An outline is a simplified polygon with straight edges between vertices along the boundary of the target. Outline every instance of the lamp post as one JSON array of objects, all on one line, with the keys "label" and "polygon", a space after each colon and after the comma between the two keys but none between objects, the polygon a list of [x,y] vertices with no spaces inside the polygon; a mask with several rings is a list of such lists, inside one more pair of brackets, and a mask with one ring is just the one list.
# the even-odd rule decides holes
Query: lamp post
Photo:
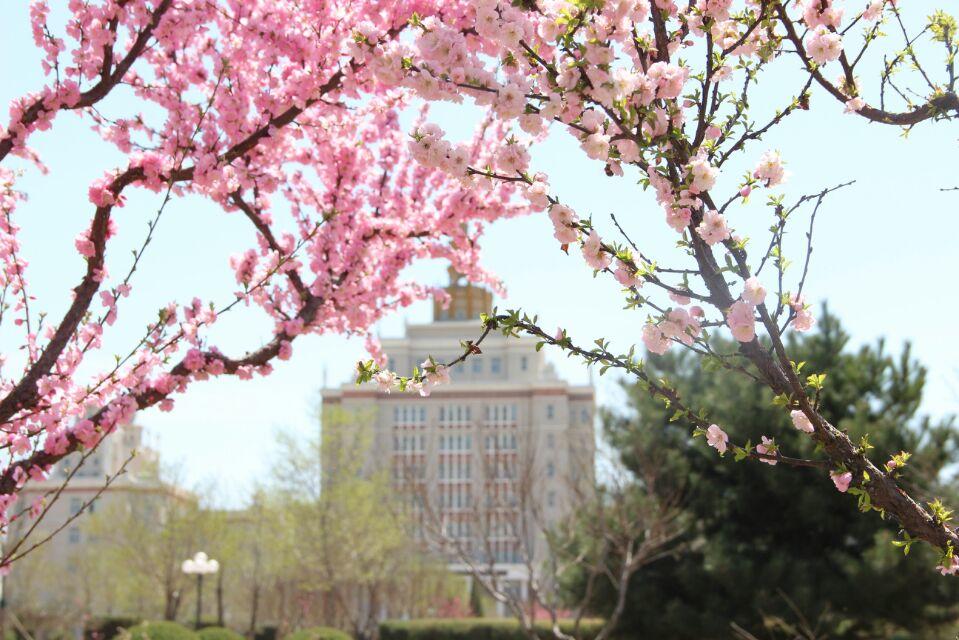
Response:
[{"label": "lamp post", "polygon": [[217,560],[208,558],[206,553],[200,551],[195,554],[193,558],[185,560],[182,564],[182,571],[188,575],[196,575],[197,579],[197,600],[196,607],[195,628],[199,630],[200,626],[202,604],[202,590],[203,576],[209,574],[215,574],[219,569],[219,564]]}]

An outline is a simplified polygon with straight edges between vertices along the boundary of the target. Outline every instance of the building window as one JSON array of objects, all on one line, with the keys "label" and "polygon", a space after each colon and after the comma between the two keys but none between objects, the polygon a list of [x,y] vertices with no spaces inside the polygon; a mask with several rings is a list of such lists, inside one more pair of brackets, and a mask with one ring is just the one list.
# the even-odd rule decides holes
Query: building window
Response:
[{"label": "building window", "polygon": [[547,503],[549,507],[554,507],[556,502],[556,495],[555,491],[549,491],[547,495]]},{"label": "building window", "polygon": [[473,359],[472,364],[472,371],[474,374],[478,374],[482,372],[482,360],[478,357]]},{"label": "building window", "polygon": [[68,535],[68,539],[70,544],[76,544],[80,542],[80,529],[77,527],[70,527]]},{"label": "building window", "polygon": [[547,447],[550,448],[554,448],[555,446],[555,434],[550,433],[548,434],[547,435]]},{"label": "building window", "polygon": [[551,461],[547,463],[547,477],[551,478],[555,476],[555,467],[554,463]]},{"label": "building window", "polygon": [[77,515],[81,511],[82,507],[82,500],[78,497],[72,497],[70,500],[70,515],[72,516]]},{"label": "building window", "polygon": [[520,360],[520,366],[521,370],[526,371],[528,368],[528,360],[527,356],[522,356]]},{"label": "building window", "polygon": [[548,404],[546,408],[546,417],[551,420],[554,418],[555,414],[555,408],[553,404]]},{"label": "building window", "polygon": [[589,423],[590,419],[590,414],[588,409],[584,408],[581,411],[581,413],[580,418],[582,423],[587,424],[585,423]]},{"label": "building window", "polygon": [[497,357],[491,358],[490,367],[491,374],[501,374],[502,362],[501,358]]}]

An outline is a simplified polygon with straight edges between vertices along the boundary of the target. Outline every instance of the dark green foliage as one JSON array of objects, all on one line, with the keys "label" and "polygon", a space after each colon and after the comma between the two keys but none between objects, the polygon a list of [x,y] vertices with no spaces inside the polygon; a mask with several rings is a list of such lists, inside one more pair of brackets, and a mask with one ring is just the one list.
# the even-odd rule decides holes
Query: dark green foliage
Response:
[{"label": "dark green foliage", "polygon": [[269,625],[271,626],[265,626],[257,630],[254,636],[254,640],[276,640],[278,636],[278,630],[276,626]]},{"label": "dark green foliage", "polygon": [[[510,619],[422,619],[406,621],[387,621],[380,625],[380,640],[526,640],[527,637],[516,620]],[[577,637],[582,640],[590,640],[602,629],[602,622],[597,620],[582,620]],[[538,637],[545,639],[554,637],[548,624],[542,622],[537,624]],[[569,621],[561,621],[560,626],[565,633],[572,634],[575,626]]]},{"label": "dark green foliage", "polygon": [[340,630],[328,627],[313,627],[294,632],[286,636],[283,640],[352,640],[350,635]]},{"label": "dark green foliage", "polygon": [[228,628],[216,626],[202,627],[197,633],[199,640],[244,640],[244,636]]},{"label": "dark green foliage", "polygon": [[155,622],[144,622],[136,625],[129,629],[129,640],[197,640],[197,633],[190,629],[177,623],[168,621],[159,621]]},{"label": "dark green foliage", "polygon": [[[798,637],[804,625],[833,640],[857,638],[937,638],[942,624],[959,618],[959,580],[939,578],[934,552],[916,543],[908,557],[892,544],[898,528],[875,513],[858,513],[854,496],[837,492],[825,470],[768,465],[752,461],[735,462],[731,454],[722,459],[700,438],[690,438],[692,427],[683,421],[669,423],[672,412],[634,385],[625,387],[633,414],[604,413],[605,432],[627,467],[636,468],[636,451],[653,452],[663,470],[659,487],[683,486],[686,508],[696,524],[685,537],[686,552],[646,567],[633,578],[620,631],[627,637],[703,640],[734,637],[730,625],[734,622],[760,637]],[[848,338],[835,318],[824,313],[814,334],[790,340],[789,353],[798,361],[806,361],[802,374],[828,373],[821,399],[822,413],[856,442],[868,432],[872,458],[880,464],[902,449],[914,453],[903,479],[912,495],[925,501],[941,496],[954,506],[942,477],[957,460],[957,437],[951,420],[937,423],[918,415],[926,373],[910,356],[908,346],[897,358],[886,353],[883,342],[851,352]],[[772,405],[772,395],[746,377],[723,370],[708,372],[687,352],[649,360],[648,367],[674,384],[691,407],[708,409],[709,420],[725,428],[733,444],[758,443],[761,435],[774,436],[784,455],[822,459],[808,438],[793,427],[786,412]],[[595,602],[602,613],[612,598],[605,592]],[[735,344],[719,343],[717,352],[735,352]]]}]

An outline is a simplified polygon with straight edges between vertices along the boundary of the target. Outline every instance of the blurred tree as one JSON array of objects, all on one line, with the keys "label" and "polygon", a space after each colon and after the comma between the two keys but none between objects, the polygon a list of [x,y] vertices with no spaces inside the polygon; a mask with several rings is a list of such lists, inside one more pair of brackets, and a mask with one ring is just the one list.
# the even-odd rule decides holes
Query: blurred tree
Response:
[{"label": "blurred tree", "polygon": [[[196,494],[187,491],[167,473],[160,489],[120,496],[89,516],[83,526],[91,551],[78,562],[77,573],[97,585],[96,590],[107,608],[97,610],[119,615],[133,614],[148,619],[175,620],[182,606],[195,598],[192,580],[181,571],[181,563],[201,549],[217,559],[227,569],[232,561],[224,555],[227,541],[224,512],[206,508]],[[214,612],[215,598],[208,598],[209,612]]]},{"label": "blurred tree", "polygon": [[283,597],[275,598],[274,608],[283,628],[322,623],[347,629],[357,638],[371,638],[383,616],[420,616],[431,613],[430,608],[449,596],[458,584],[439,562],[425,554],[412,535],[410,515],[391,488],[389,475],[370,458],[371,416],[327,408],[323,413],[322,437],[298,437],[288,433],[279,435],[279,456],[269,489],[274,511],[274,527],[280,533],[271,551],[279,560],[274,562]]},{"label": "blurred tree", "polygon": [[[937,628],[959,617],[959,581],[932,579],[936,560],[931,550],[916,545],[909,557],[893,545],[889,527],[875,515],[858,514],[855,497],[822,489],[830,480],[822,469],[809,468],[772,469],[754,459],[736,463],[730,454],[720,461],[701,439],[690,438],[691,426],[681,421],[669,422],[672,412],[639,388],[624,384],[631,412],[605,411],[603,417],[606,435],[627,468],[635,469],[653,454],[660,468],[660,490],[684,489],[686,509],[697,524],[684,535],[688,551],[652,564],[633,578],[621,628],[629,637],[734,638],[732,623],[758,636],[853,638],[937,638]],[[927,371],[911,357],[908,344],[898,356],[889,355],[882,340],[853,352],[839,321],[825,310],[817,332],[804,337],[791,336],[790,352],[811,371],[829,371],[821,401],[823,415],[857,442],[867,433],[880,461],[902,450],[913,452],[903,480],[912,494],[928,501],[953,491],[945,481],[949,466],[957,461],[957,438],[952,419],[934,421],[918,414]],[[772,436],[792,454],[816,458],[809,439],[795,429],[767,392],[760,392],[742,376],[700,369],[686,353],[650,358],[649,365],[676,385],[683,395],[710,409],[709,419],[723,426],[737,443]],[[606,600],[602,592],[595,601],[601,609]]]}]

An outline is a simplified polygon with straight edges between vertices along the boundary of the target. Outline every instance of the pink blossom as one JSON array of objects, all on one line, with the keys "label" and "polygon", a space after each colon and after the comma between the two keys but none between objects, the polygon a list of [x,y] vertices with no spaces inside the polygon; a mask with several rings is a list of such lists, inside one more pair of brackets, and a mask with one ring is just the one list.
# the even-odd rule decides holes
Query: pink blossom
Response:
[{"label": "pink blossom", "polygon": [[690,192],[696,194],[707,191],[713,187],[719,172],[718,169],[710,165],[706,158],[699,156],[692,159],[687,168],[687,174],[691,177]]},{"label": "pink blossom", "polygon": [[194,348],[189,350],[185,359],[184,360],[184,365],[188,370],[193,371],[201,370],[205,366],[206,362],[204,355],[199,349]]},{"label": "pink blossom", "polygon": [[668,208],[666,211],[668,225],[677,232],[680,233],[690,224],[692,213],[690,209],[685,207],[679,208]]},{"label": "pink blossom", "polygon": [[691,300],[689,296],[685,295],[673,291],[669,291],[669,296],[670,300],[680,305],[686,305],[690,304]]},{"label": "pink blossom", "polygon": [[820,26],[813,30],[806,43],[806,49],[810,58],[817,63],[822,64],[838,59],[842,51],[842,37],[837,33],[831,32],[824,26]]},{"label": "pink blossom", "polygon": [[852,473],[850,472],[834,471],[830,473],[830,477],[838,491],[844,494],[848,489],[852,480]]},{"label": "pink blossom", "polygon": [[[756,449],[757,453],[765,455],[775,455],[777,451],[775,440],[764,435],[761,438],[761,443],[756,445]],[[760,461],[773,466],[777,464],[778,460],[770,458],[760,458]]]},{"label": "pink blossom", "polygon": [[657,325],[666,337],[680,341],[687,346],[691,346],[696,338],[701,334],[701,328],[697,319],[689,314],[685,309],[679,308],[670,310],[667,314],[665,319],[661,320]]},{"label": "pink blossom", "polygon": [[671,341],[657,325],[649,323],[643,326],[642,338],[645,346],[650,352],[661,355],[665,353],[671,345]]},{"label": "pink blossom", "polygon": [[790,415],[794,426],[799,430],[809,433],[813,433],[815,430],[814,426],[806,414],[800,410],[792,410]]},{"label": "pink blossom", "polygon": [[766,290],[759,281],[756,276],[752,276],[745,281],[743,292],[741,296],[744,301],[750,305],[757,306],[763,303],[767,294]]},{"label": "pink blossom", "polygon": [[709,446],[718,450],[721,454],[726,452],[729,438],[727,434],[716,424],[711,424],[706,431],[706,439]]},{"label": "pink blossom", "polygon": [[869,22],[874,22],[880,17],[883,6],[883,0],[873,0],[864,11],[862,15],[863,19]]},{"label": "pink blossom", "polygon": [[114,194],[110,189],[110,180],[107,176],[94,182],[88,189],[88,196],[91,203],[98,207],[106,207],[115,204],[116,200]]},{"label": "pink blossom", "polygon": [[721,214],[714,210],[705,211],[702,221],[696,228],[697,232],[707,244],[711,246],[729,238],[731,234],[726,224],[725,217]]},{"label": "pink blossom", "polygon": [[582,247],[582,254],[587,264],[592,268],[596,270],[602,270],[609,266],[613,258],[601,248],[601,239],[594,228],[585,241]]},{"label": "pink blossom", "polygon": [[751,342],[755,337],[755,328],[754,307],[742,301],[735,301],[728,311],[726,320],[734,338],[740,342]]},{"label": "pink blossom", "polygon": [[79,254],[88,258],[95,256],[95,245],[89,238],[87,232],[82,232],[75,240],[75,246]]},{"label": "pink blossom", "polygon": [[866,105],[865,101],[860,97],[855,97],[845,102],[845,106],[844,113],[853,113],[858,112],[863,109]]},{"label": "pink blossom", "polygon": [[427,379],[431,385],[436,386],[451,383],[449,368],[445,365],[441,364],[436,364],[434,371],[427,373]]},{"label": "pink blossom", "polygon": [[770,187],[778,185],[785,181],[786,177],[786,172],[782,160],[778,151],[767,151],[761,158],[753,173],[753,177],[765,181],[766,186]]},{"label": "pink blossom", "polygon": [[[942,576],[951,575],[956,575],[959,571],[959,556],[954,555],[949,559],[945,560],[943,564],[938,567],[938,568]],[[948,566],[944,563],[948,561]]]},{"label": "pink blossom", "polygon": [[550,207],[549,216],[554,226],[554,237],[563,244],[569,244],[575,242],[578,238],[578,231],[573,225],[577,223],[578,219],[575,213],[567,206],[560,204],[555,204]]},{"label": "pink blossom", "polygon": [[396,383],[396,374],[388,370],[384,370],[377,373],[374,377],[374,379],[380,390],[389,394]]},{"label": "pink blossom", "polygon": [[536,180],[526,188],[526,196],[532,207],[538,210],[546,209],[549,205],[548,193],[549,187],[544,181]]},{"label": "pink blossom", "polygon": [[582,147],[589,158],[599,160],[606,160],[609,154],[610,142],[610,136],[597,132],[588,135],[582,142]]},{"label": "pink blossom", "polygon": [[807,26],[811,28],[818,27],[829,27],[838,28],[842,19],[843,9],[835,6],[835,0],[806,0],[801,4],[804,8],[803,19]]},{"label": "pink blossom", "polygon": [[637,277],[636,271],[630,267],[624,262],[620,260],[617,260],[617,266],[614,272],[614,277],[623,287],[641,287],[643,283],[643,279],[641,277]]},{"label": "pink blossom", "polygon": [[798,296],[792,296],[790,300],[790,306],[796,314],[792,321],[792,325],[795,330],[801,332],[809,331],[815,323],[815,319],[806,306],[802,295]]},{"label": "pink blossom", "polygon": [[682,92],[683,87],[689,75],[689,69],[665,62],[656,62],[650,66],[647,72],[647,76],[656,85],[656,97],[662,99],[676,99]]}]

